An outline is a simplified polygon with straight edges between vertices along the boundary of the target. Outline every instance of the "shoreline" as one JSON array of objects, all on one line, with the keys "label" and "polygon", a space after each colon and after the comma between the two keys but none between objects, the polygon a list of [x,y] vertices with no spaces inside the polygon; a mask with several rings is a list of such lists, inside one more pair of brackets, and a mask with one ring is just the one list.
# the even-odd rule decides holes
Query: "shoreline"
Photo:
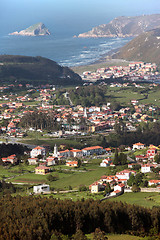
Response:
[{"label": "shoreline", "polygon": [[120,48],[116,48],[111,50],[107,53],[102,55],[100,58],[93,62],[88,64],[76,66],[72,66],[70,67],[71,69],[79,74],[83,73],[82,72],[82,71],[87,70],[86,67],[87,69],[88,67],[88,72],[90,68],[96,68],[94,69],[104,67],[106,64],[106,68],[108,66],[113,66],[117,64],[117,62],[119,66],[120,64],[124,65],[128,65],[130,61],[123,59],[116,59],[112,58],[113,55],[118,52]]}]

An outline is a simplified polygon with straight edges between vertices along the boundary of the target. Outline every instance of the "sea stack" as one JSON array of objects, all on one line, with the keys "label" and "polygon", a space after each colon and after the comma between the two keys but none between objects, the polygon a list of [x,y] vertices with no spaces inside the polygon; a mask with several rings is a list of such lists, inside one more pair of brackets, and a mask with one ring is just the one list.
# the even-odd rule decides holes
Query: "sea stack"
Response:
[{"label": "sea stack", "polygon": [[16,31],[12,33],[8,34],[10,35],[14,35],[29,36],[42,36],[49,35],[51,34],[48,29],[47,29],[43,23],[39,23],[35,24],[29,27],[24,30],[19,31],[21,32]]}]

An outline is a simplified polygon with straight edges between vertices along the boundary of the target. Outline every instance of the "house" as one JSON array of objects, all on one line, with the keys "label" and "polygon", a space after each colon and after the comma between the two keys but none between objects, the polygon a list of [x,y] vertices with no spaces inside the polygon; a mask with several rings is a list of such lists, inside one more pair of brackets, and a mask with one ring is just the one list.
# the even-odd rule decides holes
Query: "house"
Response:
[{"label": "house", "polygon": [[50,156],[46,159],[47,165],[47,166],[51,166],[56,164],[55,159],[55,157]]},{"label": "house", "polygon": [[114,191],[118,191],[117,190],[121,192],[124,192],[125,185],[122,183],[119,184],[115,186],[114,187]]},{"label": "house", "polygon": [[160,180],[149,180],[148,183],[149,186],[155,185],[159,185],[160,184]]},{"label": "house", "polygon": [[151,165],[147,164],[145,164],[141,166],[141,171],[142,173],[146,173],[151,172]]},{"label": "house", "polygon": [[124,170],[120,172],[115,173],[117,174],[116,175],[120,181],[121,180],[123,179],[124,181],[124,179],[128,180],[130,178],[131,174],[132,174],[136,175],[136,171],[131,170],[133,171],[129,170]]},{"label": "house", "polygon": [[110,165],[112,162],[113,161],[109,158],[107,159],[102,160],[102,163],[100,163],[100,167],[106,167],[110,166]]},{"label": "house", "polygon": [[59,155],[64,157],[65,158],[70,157],[70,150],[66,149],[68,150],[60,151],[59,150]]},{"label": "house", "polygon": [[28,161],[29,165],[36,165],[38,162],[38,158],[28,158]]},{"label": "house", "polygon": [[97,192],[101,191],[105,190],[105,185],[103,184],[101,184],[97,182],[94,183],[89,186],[89,188],[92,194],[93,193],[99,193]]},{"label": "house", "polygon": [[73,167],[77,167],[78,165],[78,161],[68,161],[67,163],[66,161],[66,166]]},{"label": "house", "polygon": [[49,167],[43,166],[39,166],[35,168],[35,174],[38,174],[45,175],[50,172],[51,168]]},{"label": "house", "polygon": [[98,154],[102,154],[103,150],[103,147],[97,146],[92,146],[94,147],[89,147],[82,149],[83,156],[87,156],[95,154],[100,155]]},{"label": "house", "polygon": [[36,195],[37,194],[50,192],[50,186],[45,184],[41,185],[35,186],[33,186],[33,191]]},{"label": "house", "polygon": [[155,148],[151,148],[147,150],[147,156],[149,160],[153,160],[155,155],[157,154],[157,149]]},{"label": "house", "polygon": [[70,150],[70,153],[71,157],[82,157],[83,156],[82,151],[77,149],[72,149],[74,150]]},{"label": "house", "polygon": [[13,164],[17,163],[17,158],[15,154],[14,154],[12,155],[11,155],[7,157],[2,158],[2,160],[4,163],[7,162]]},{"label": "house", "polygon": [[33,148],[30,153],[31,158],[34,158],[40,155],[43,157],[45,156],[46,152],[45,148],[43,147],[38,146],[34,148]]},{"label": "house", "polygon": [[106,154],[111,155],[112,151],[110,148],[105,148]]},{"label": "house", "polygon": [[131,149],[136,150],[140,150],[145,148],[145,145],[139,142],[134,144],[133,143],[133,148]]}]

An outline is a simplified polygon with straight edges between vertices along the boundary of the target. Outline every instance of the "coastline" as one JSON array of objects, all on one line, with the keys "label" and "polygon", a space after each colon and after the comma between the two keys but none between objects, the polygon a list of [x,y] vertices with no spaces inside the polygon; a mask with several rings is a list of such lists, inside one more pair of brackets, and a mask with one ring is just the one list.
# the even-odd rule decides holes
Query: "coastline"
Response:
[{"label": "coastline", "polygon": [[124,59],[115,59],[111,57],[120,49],[118,48],[117,48],[110,51],[106,54],[103,55],[97,60],[92,63],[78,66],[71,66],[70,68],[75,72],[79,74],[81,74],[85,71],[95,71],[99,68],[101,68],[111,66],[116,66],[114,65],[120,66],[118,65],[126,66],[131,62]]}]

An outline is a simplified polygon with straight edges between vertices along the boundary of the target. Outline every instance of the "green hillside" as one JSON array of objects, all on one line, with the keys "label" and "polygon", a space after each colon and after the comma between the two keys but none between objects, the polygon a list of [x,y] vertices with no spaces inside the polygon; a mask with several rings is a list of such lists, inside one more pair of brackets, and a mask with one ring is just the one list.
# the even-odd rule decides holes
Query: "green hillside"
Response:
[{"label": "green hillside", "polygon": [[80,76],[67,67],[63,67],[59,65],[55,62],[49,59],[41,57],[15,56],[17,55],[0,55],[0,81],[2,84],[5,83],[12,83],[17,82],[26,84],[27,83],[35,85],[44,84],[48,84],[61,85],[65,86],[66,85],[75,85],[83,83],[82,82]]},{"label": "green hillside", "polygon": [[123,47],[115,54],[111,57],[115,58],[120,59],[125,59],[131,61],[141,61],[155,63],[158,65],[160,64],[160,28],[159,28],[152,30],[142,34],[135,38]]}]

